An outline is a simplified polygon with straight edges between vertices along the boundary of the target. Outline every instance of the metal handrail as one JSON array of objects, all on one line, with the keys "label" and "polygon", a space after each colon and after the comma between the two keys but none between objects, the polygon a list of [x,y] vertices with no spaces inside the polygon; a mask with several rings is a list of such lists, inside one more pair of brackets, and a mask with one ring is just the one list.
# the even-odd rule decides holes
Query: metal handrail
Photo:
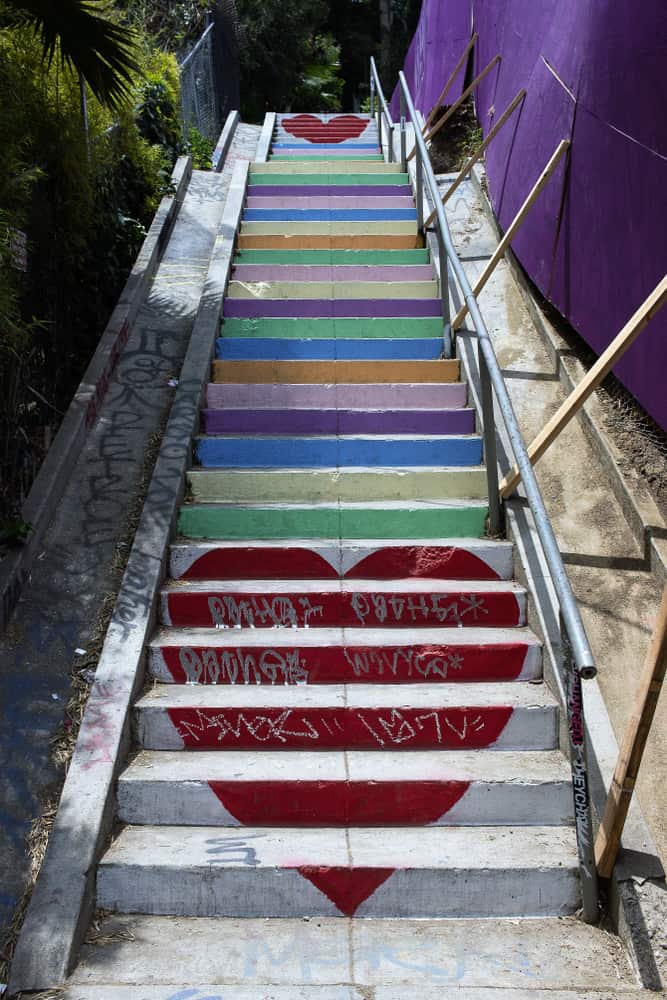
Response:
[{"label": "metal handrail", "polygon": [[[462,264],[455,249],[434,173],[405,75],[399,72],[402,126],[405,108],[413,128],[416,148],[417,196],[421,201],[421,173],[425,178],[435,210],[436,229],[440,250],[441,295],[449,300],[448,273],[450,265],[476,330],[478,344],[484,440],[489,493],[490,532],[497,533],[502,525],[502,502],[498,487],[494,402],[494,393],[520,473],[560,610],[561,642],[565,683],[575,806],[575,820],[580,867],[582,878],[583,915],[586,922],[596,922],[598,915],[597,875],[593,850],[593,838],[581,686],[581,680],[594,677],[597,672],[593,655],[572,589],[505,383],[490,336]],[[447,325],[449,313],[448,301],[443,316]],[[402,158],[405,144],[402,137]]]},{"label": "metal handrail", "polygon": [[[387,136],[388,162],[394,162],[393,139],[394,124],[385,97],[381,84],[374,57],[370,56],[370,111],[371,115],[377,114],[377,120],[379,147],[383,149],[383,131],[382,124],[384,119],[386,123]],[[374,109],[376,95],[378,99],[377,113]]]}]

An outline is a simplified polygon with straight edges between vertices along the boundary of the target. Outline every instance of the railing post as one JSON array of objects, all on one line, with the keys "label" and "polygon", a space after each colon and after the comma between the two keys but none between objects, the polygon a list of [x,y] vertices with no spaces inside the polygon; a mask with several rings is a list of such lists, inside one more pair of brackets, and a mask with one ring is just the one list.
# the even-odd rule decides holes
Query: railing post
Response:
[{"label": "railing post", "polygon": [[590,786],[588,773],[581,679],[573,658],[570,640],[561,613],[560,624],[563,668],[573,788],[575,824],[581,881],[583,918],[586,923],[597,923],[599,916],[598,880],[594,852],[594,843],[590,799]]},{"label": "railing post", "polygon": [[394,160],[393,137],[393,126],[387,123],[388,138],[388,162],[393,164]]},{"label": "railing post", "polygon": [[383,132],[382,123],[383,119],[382,112],[379,102],[378,103],[377,123],[378,131],[378,140],[380,152],[383,153]]},{"label": "railing post", "polygon": [[375,83],[372,69],[371,65],[370,80],[370,99],[369,104],[371,118],[374,114],[375,100]]},{"label": "railing post", "polygon": [[418,148],[416,159],[416,199],[417,219],[418,230],[421,235],[424,229],[423,196],[423,183],[422,160],[421,152]]},{"label": "railing post", "polygon": [[400,137],[401,159],[401,169],[403,173],[407,173],[406,131],[405,108],[405,98],[401,89],[400,100]]},{"label": "railing post", "polygon": [[484,458],[487,476],[489,509],[489,535],[498,536],[503,532],[504,524],[502,505],[499,492],[495,420],[492,385],[484,353],[478,339],[478,361],[479,365],[484,445]]},{"label": "railing post", "polygon": [[439,225],[436,225],[437,233],[439,257],[441,308],[443,321],[443,333],[444,355],[447,359],[453,357],[453,347],[451,325],[449,293],[449,283],[448,260],[444,237]]}]

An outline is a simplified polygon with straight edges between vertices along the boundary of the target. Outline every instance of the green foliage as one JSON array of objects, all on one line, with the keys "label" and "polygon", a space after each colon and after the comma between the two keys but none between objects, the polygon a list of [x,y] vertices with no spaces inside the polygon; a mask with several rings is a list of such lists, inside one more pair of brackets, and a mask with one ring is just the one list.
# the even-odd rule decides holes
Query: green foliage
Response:
[{"label": "green foliage", "polygon": [[207,11],[214,5],[210,0],[116,0],[116,6],[122,11],[128,23],[136,27],[157,45],[172,51],[178,51],[184,48],[187,42],[196,39],[204,29]]},{"label": "green foliage", "polygon": [[190,127],[188,131],[188,140],[186,146],[186,151],[192,158],[194,169],[203,170],[211,169],[212,158],[215,147],[211,140],[204,136],[195,127]]},{"label": "green foliage", "polygon": [[302,79],[296,86],[293,96],[293,104],[296,109],[305,111],[316,110],[324,112],[333,112],[341,110],[341,97],[344,83],[338,74],[340,70],[340,48],[331,35],[316,35],[312,43],[312,61],[304,66]]}]

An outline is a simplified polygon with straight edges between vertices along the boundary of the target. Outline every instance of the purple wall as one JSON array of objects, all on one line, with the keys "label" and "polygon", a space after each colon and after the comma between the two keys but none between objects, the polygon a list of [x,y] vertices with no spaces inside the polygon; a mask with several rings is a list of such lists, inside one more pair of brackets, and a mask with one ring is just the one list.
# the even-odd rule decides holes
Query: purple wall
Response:
[{"label": "purple wall", "polygon": [[[512,247],[533,280],[598,354],[602,351],[665,273],[667,258],[667,1],[658,0],[515,0],[424,0],[419,24],[404,66],[418,109],[427,114],[470,37],[471,23],[479,34],[473,61],[478,73],[497,52],[503,59],[478,88],[477,109],[485,134],[522,86],[528,90],[527,99],[491,144],[486,157],[491,198],[502,226],[507,226],[561,138],[572,139],[570,156],[564,159],[533,207]],[[667,360],[667,307],[649,325],[615,369],[615,373],[663,428],[667,429],[667,394],[664,383]],[[463,71],[446,99],[451,102],[462,91]]]}]

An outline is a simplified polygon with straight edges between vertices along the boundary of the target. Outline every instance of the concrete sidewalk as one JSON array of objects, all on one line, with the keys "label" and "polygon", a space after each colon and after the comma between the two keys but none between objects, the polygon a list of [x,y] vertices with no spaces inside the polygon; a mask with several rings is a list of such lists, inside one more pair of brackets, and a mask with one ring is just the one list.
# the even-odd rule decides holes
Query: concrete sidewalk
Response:
[{"label": "concrete sidewalk", "polygon": [[0,792],[0,941],[4,936],[30,871],[24,842],[34,819],[41,813],[44,802],[57,796],[63,770],[53,763],[50,743],[60,729],[74,674],[79,685],[90,680],[85,654],[108,607],[132,540],[132,523],[141,483],[150,466],[174,393],[174,382],[186,350],[225,201],[234,159],[253,157],[260,129],[241,125],[222,174],[195,171],[150,292],[121,357],[96,424],[91,431],[66,492],[56,511],[29,583],[25,587],[5,635],[0,637],[0,687],[4,693],[0,730],[0,757],[4,778]]}]

